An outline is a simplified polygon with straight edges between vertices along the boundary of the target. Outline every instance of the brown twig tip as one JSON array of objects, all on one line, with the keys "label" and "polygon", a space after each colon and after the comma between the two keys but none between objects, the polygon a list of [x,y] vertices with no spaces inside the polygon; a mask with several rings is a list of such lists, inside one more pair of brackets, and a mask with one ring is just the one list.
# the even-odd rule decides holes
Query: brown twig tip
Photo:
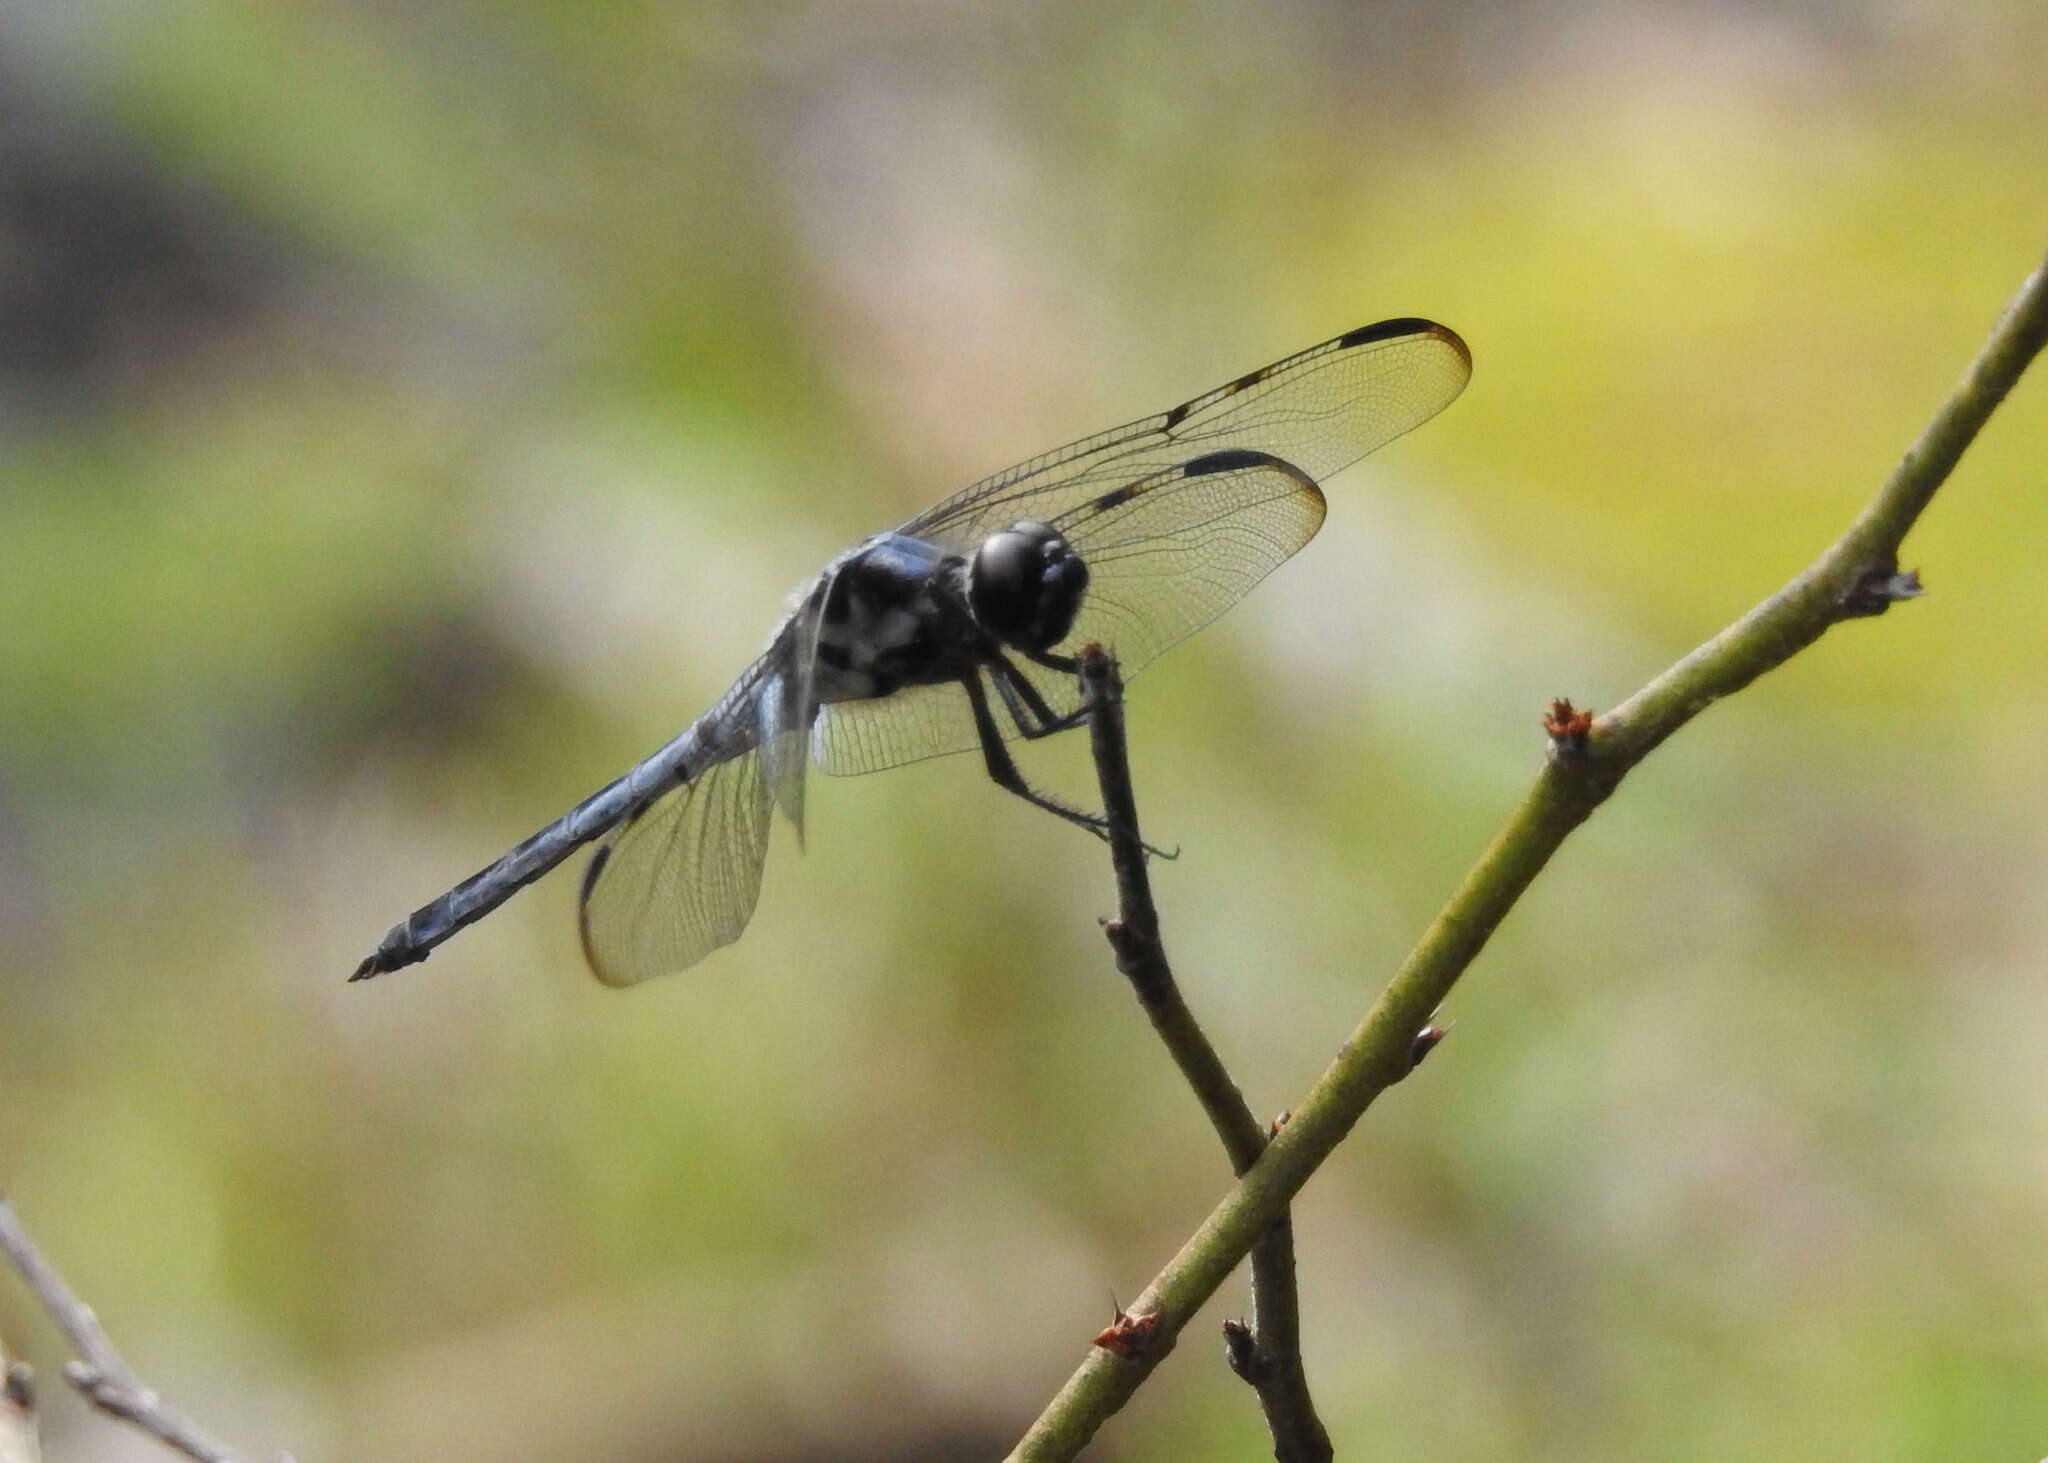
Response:
[{"label": "brown twig tip", "polygon": [[1554,743],[1582,745],[1590,732],[1593,718],[1590,712],[1576,708],[1570,700],[1560,698],[1552,702],[1541,724]]},{"label": "brown twig tip", "polygon": [[1156,1311],[1138,1315],[1127,1313],[1117,1306],[1113,1322],[1094,1338],[1093,1345],[1120,1357],[1129,1358],[1139,1356],[1150,1347],[1157,1333],[1162,1315]]},{"label": "brown twig tip", "polygon": [[1083,681],[1093,683],[1096,687],[1106,689],[1112,677],[1115,663],[1110,651],[1100,643],[1091,641],[1082,646],[1076,656],[1079,674]]},{"label": "brown twig tip", "polygon": [[1264,1370],[1251,1326],[1241,1319],[1226,1319],[1221,1326],[1226,1352],[1226,1360],[1233,1373],[1249,1384],[1257,1386],[1263,1378]]}]

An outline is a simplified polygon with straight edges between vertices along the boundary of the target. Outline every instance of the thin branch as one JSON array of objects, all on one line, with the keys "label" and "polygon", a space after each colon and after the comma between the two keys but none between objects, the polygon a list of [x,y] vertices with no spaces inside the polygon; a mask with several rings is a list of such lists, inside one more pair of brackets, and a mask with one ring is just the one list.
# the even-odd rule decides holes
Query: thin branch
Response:
[{"label": "thin branch", "polygon": [[1263,1151],[1268,1137],[1180,994],[1165,955],[1138,828],[1122,719],[1122,689],[1113,660],[1099,646],[1089,645],[1080,656],[1083,697],[1109,828],[1109,842],[1119,895],[1120,917],[1104,926],[1121,972],[1129,978],[1139,1001],[1204,1108],[1223,1143],[1235,1174],[1243,1174]]},{"label": "thin branch", "polygon": [[24,1363],[8,1359],[0,1346],[0,1463],[40,1463],[40,1447],[32,1369]]},{"label": "thin branch", "polygon": [[[1122,685],[1114,659],[1097,644],[1082,650],[1080,676],[1119,895],[1120,917],[1105,926],[1117,963],[1217,1131],[1236,1177],[1253,1166],[1268,1141],[1269,1131],[1257,1120],[1179,991],[1165,953],[1139,829],[1122,713]],[[1299,1303],[1291,1219],[1284,1211],[1270,1222],[1251,1250],[1253,1323],[1227,1323],[1225,1337],[1232,1369],[1256,1390],[1280,1463],[1328,1463],[1334,1452],[1309,1391],[1299,1345]],[[1177,1327],[1152,1329],[1144,1350],[1148,1367],[1171,1345]]]},{"label": "thin branch", "polygon": [[90,1307],[79,1300],[22,1227],[10,1203],[0,1197],[0,1251],[12,1263],[69,1342],[77,1357],[65,1365],[64,1375],[94,1406],[149,1433],[167,1446],[201,1463],[237,1463],[237,1456],[164,1402],[160,1395],[140,1381],[113,1347]]},{"label": "thin branch", "polygon": [[1840,539],[1791,582],[1605,716],[1589,720],[1561,705],[1550,720],[1551,748],[1536,781],[1283,1130],[1132,1306],[1159,1317],[1163,1344],[1130,1362],[1097,1351],[1087,1357],[1021,1440],[1012,1459],[1070,1459],[1140,1385],[1177,1330],[1215,1291],[1378,1096],[1412,1069],[1419,1031],[1562,842],[1606,799],[1633,766],[1712,702],[1737,691],[1808,646],[1840,620],[1875,613],[1919,591],[1916,577],[1897,573],[1898,547],[1975,435],[2048,340],[2048,262],[2024,282],[1963,379],[1869,504]]}]

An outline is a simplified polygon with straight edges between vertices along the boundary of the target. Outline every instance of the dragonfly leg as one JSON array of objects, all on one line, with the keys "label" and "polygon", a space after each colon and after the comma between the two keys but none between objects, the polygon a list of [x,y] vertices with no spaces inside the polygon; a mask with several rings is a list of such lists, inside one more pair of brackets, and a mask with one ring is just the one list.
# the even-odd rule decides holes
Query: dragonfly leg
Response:
[{"label": "dragonfly leg", "polygon": [[[999,785],[1030,802],[1107,840],[1110,818],[1080,811],[1030,787],[1011,757],[976,673],[964,678],[990,777]],[[1085,708],[1065,717],[1052,712],[1034,686],[1003,659],[997,658],[991,663],[991,676],[1016,726],[1029,739],[1068,729],[1086,719]],[[1179,855],[1140,841],[1146,853],[1170,859]]]},{"label": "dragonfly leg", "polygon": [[1070,674],[1078,674],[1080,662],[1078,657],[1063,656],[1047,652],[1024,649],[1022,653],[1035,662],[1048,668]]},{"label": "dragonfly leg", "polygon": [[1004,657],[997,655],[989,663],[991,679],[1020,734],[1027,739],[1034,739],[1070,729],[1086,720],[1085,707],[1064,715],[1053,711],[1035,685]]},{"label": "dragonfly leg", "polygon": [[[1031,787],[1009,753],[977,671],[964,676],[961,683],[968,694],[989,777],[1001,787],[1028,802],[1107,840],[1108,819],[1072,807]],[[1004,693],[1007,705],[1011,693]]]}]

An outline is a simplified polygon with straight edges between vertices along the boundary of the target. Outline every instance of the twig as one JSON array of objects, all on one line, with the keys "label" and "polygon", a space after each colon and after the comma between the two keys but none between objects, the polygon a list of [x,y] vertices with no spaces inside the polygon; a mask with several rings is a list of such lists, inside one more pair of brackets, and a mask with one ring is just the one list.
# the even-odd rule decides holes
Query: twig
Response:
[{"label": "twig", "polygon": [[[1605,716],[1585,722],[1567,706],[1553,712],[1550,753],[1534,784],[1317,1083],[1257,1161],[1132,1306],[1183,1321],[1208,1299],[1382,1091],[1411,1071],[1418,1032],[1561,843],[1604,801],[1637,762],[1718,698],[1734,693],[1809,645],[1840,620],[1871,614],[1919,591],[1917,578],[1897,572],[1898,547],[1962,453],[2048,339],[2048,262],[2031,273],[1996,324],[1986,345],[1922,435],[1843,536],[1791,582]],[[1070,1459],[1143,1382],[1156,1358],[1138,1357],[1138,1365],[1092,1353],[1062,1387],[1010,1456],[1020,1460]]]},{"label": "twig", "polygon": [[[1265,1148],[1269,1138],[1182,997],[1165,954],[1139,830],[1122,715],[1122,687],[1115,660],[1097,644],[1082,650],[1080,676],[1119,895],[1120,917],[1104,925],[1119,967],[1220,1136],[1235,1177],[1244,1175]],[[1224,1331],[1232,1370],[1256,1389],[1279,1463],[1327,1463],[1333,1455],[1330,1439],[1313,1406],[1299,1348],[1299,1305],[1291,1220],[1283,1210],[1266,1228],[1252,1248],[1253,1324],[1229,1323]],[[1143,1354],[1148,1367],[1170,1348],[1185,1318],[1154,1313]]]},{"label": "twig", "polygon": [[1138,828],[1122,721],[1121,686],[1113,660],[1100,646],[1089,645],[1081,653],[1082,692],[1109,830],[1109,845],[1119,893],[1120,917],[1104,925],[1120,971],[1129,978],[1139,1001],[1194,1091],[1222,1140],[1235,1172],[1242,1175],[1264,1148],[1268,1137],[1180,994],[1164,952]]},{"label": "twig", "polygon": [[96,1407],[135,1426],[199,1463],[238,1463],[237,1456],[168,1405],[137,1378],[111,1344],[90,1307],[79,1300],[21,1226],[10,1203],[0,1197],[0,1247],[70,1343],[77,1356],[64,1366],[64,1377]]},{"label": "twig", "polygon": [[6,1358],[4,1347],[0,1347],[0,1463],[40,1463],[40,1449],[32,1370],[26,1364]]}]

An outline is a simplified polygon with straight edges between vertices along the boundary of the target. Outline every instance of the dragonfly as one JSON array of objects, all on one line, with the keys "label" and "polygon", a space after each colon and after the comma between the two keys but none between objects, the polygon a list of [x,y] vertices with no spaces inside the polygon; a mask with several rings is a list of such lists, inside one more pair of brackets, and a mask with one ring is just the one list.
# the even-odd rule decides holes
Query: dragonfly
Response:
[{"label": "dragonfly", "polygon": [[1108,648],[1128,677],[1218,616],[1314,536],[1326,515],[1322,481],[1435,415],[1458,396],[1471,375],[1471,352],[1454,330],[1422,318],[1397,318],[1361,327],[1242,376],[1167,411],[1094,435],[1000,471],[838,556],[797,593],[764,652],[709,709],[666,745],[509,852],[394,926],[350,978],[363,979],[409,966],[588,844],[596,843],[579,890],[579,933],[588,964],[604,983],[623,986],[687,968],[740,936],[757,906],[773,808],[802,833],[806,769],[855,775],[978,747],[991,780],[1029,802],[1101,834],[1106,821],[1039,791],[1021,774],[1007,742],[1052,735],[1081,721],[1077,650],[1092,641]]}]

